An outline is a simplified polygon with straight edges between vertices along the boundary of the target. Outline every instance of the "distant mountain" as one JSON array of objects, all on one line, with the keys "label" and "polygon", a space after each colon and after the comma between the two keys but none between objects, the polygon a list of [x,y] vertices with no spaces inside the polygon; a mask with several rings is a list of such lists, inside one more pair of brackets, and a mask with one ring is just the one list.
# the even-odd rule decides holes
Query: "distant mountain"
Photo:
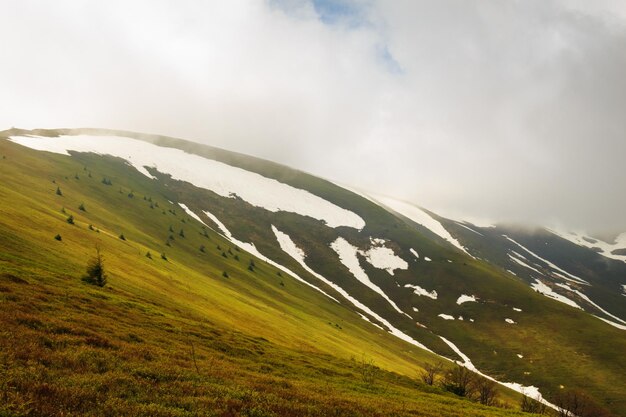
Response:
[{"label": "distant mountain", "polygon": [[[309,351],[335,358],[368,356],[383,369],[413,378],[427,363],[436,363],[438,355],[455,361],[509,388],[557,407],[570,392],[585,396],[595,413],[626,415],[626,253],[623,234],[613,243],[542,228],[532,230],[500,224],[489,228],[444,218],[412,204],[384,196],[364,194],[272,162],[174,138],[97,129],[11,130],[0,133],[3,189],[2,254],[0,265],[6,277],[53,271],[61,286],[82,268],[96,241],[110,254],[112,292],[96,302],[106,315],[112,303],[148,302],[156,307],[140,307],[179,321],[177,311],[223,330],[230,327],[248,337],[263,338],[284,355]],[[71,284],[72,296],[78,299],[82,287]],[[276,377],[280,364],[274,363],[269,374]],[[323,374],[321,360],[310,366]],[[246,339],[255,350],[259,339]],[[67,224],[70,213],[78,225]],[[62,241],[52,239],[58,232]]]}]

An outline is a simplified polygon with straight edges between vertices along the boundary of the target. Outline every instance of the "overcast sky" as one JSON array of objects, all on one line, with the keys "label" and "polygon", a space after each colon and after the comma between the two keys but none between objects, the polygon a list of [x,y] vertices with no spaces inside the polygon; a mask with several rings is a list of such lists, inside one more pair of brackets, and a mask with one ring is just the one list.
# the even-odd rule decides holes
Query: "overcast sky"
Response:
[{"label": "overcast sky", "polygon": [[321,0],[138,1],[0,0],[0,127],[106,127],[172,135],[278,161],[353,186],[406,199],[447,216],[551,224],[594,231],[626,231],[626,2],[618,0],[431,1]]}]

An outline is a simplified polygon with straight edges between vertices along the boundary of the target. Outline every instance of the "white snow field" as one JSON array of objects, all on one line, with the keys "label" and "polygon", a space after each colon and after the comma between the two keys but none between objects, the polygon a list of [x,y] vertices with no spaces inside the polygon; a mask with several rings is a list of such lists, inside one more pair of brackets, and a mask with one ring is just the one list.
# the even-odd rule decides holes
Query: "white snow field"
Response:
[{"label": "white snow field", "polygon": [[369,277],[362,268],[359,262],[357,255],[359,252],[358,248],[351,245],[348,241],[343,238],[339,237],[329,246],[337,253],[342,264],[347,267],[354,277],[360,282],[380,295],[381,295],[398,313],[409,316],[399,308],[386,294],[383,290],[371,281]]},{"label": "white snow field", "polygon": [[452,316],[447,314],[442,313],[437,316],[440,317],[445,320],[454,320],[456,319]]},{"label": "white snow field", "polygon": [[270,259],[259,252],[253,243],[248,243],[240,241],[233,237],[229,230],[226,227],[217,217],[208,211],[204,210],[204,214],[212,220],[218,227],[222,233],[222,236],[240,248],[255,256],[271,265],[272,265],[293,277],[295,279],[312,288],[338,303],[341,303],[337,299],[328,294],[324,291],[305,280],[295,273],[286,267]]},{"label": "white snow field", "polygon": [[602,240],[586,236],[585,232],[573,232],[554,229],[546,229],[556,235],[571,242],[583,247],[596,249],[595,248],[601,249],[599,253],[605,257],[626,262],[626,255],[617,255],[612,253],[614,250],[626,248],[626,232],[622,233],[616,237],[613,242],[606,242]]},{"label": "white snow field", "polygon": [[462,352],[456,345],[442,336],[438,336],[464,361],[458,363],[467,368],[490,380],[502,385],[538,401],[558,411],[559,407],[545,400],[537,387],[531,386],[524,386],[518,383],[510,382],[502,382],[481,372],[474,366],[469,357]]},{"label": "white snow field", "polygon": [[537,259],[541,260],[553,269],[562,273],[563,274],[567,275],[567,277],[560,274],[558,275],[565,279],[580,284],[591,285],[587,281],[568,272],[562,269],[553,263],[541,257],[506,235],[501,235],[508,240],[516,245]]},{"label": "white snow field", "polygon": [[305,261],[306,255],[303,250],[297,247],[297,246],[288,235],[282,232],[272,225],[272,228],[282,250],[289,255],[295,260],[308,272],[325,283],[333,288],[356,307],[362,311],[368,314],[382,324],[388,329],[389,333],[413,345],[431,352],[427,347],[409,336],[395,327],[385,319],[378,315],[365,305],[353,297],[341,287],[310,268]]},{"label": "white snow field", "polygon": [[404,270],[408,269],[408,263],[394,253],[392,249],[384,246],[385,241],[381,239],[371,239],[372,247],[366,251],[359,251],[360,254],[364,256],[369,263],[376,268],[386,270],[392,277],[395,269],[399,269]]},{"label": "white snow field", "polygon": [[555,292],[548,286],[541,281],[536,279],[534,283],[530,285],[532,289],[548,297],[563,303],[582,310],[582,309],[577,303],[570,299]]},{"label": "white snow field", "polygon": [[191,210],[184,204],[182,203],[178,203],[178,204],[188,215],[196,220],[202,224],[208,227],[210,227],[203,222],[200,217]]},{"label": "white snow field", "polygon": [[471,256],[458,240],[453,237],[442,225],[442,224],[433,218],[420,208],[412,204],[389,197],[377,195],[373,195],[371,196],[381,204],[398,213],[423,226],[450,243],[468,255]]},{"label": "white snow field", "polygon": [[430,298],[436,300],[438,296],[436,290],[430,291],[430,292],[421,287],[417,285],[411,284],[405,284],[404,287],[407,288],[411,288],[414,290],[413,293],[419,296],[425,296]]},{"label": "white snow field", "polygon": [[261,207],[273,212],[282,211],[291,212],[323,221],[330,227],[348,226],[360,230],[365,226],[364,220],[355,213],[337,206],[317,196],[305,191],[255,173],[173,148],[159,146],[146,142],[126,137],[110,136],[78,135],[74,136],[45,137],[29,136],[12,136],[10,140],[33,149],[69,155],[69,151],[94,153],[122,158],[144,175],[153,178],[144,167],[152,167],[163,173],[171,175],[173,179],[186,181],[198,187],[210,190],[223,197],[233,198],[237,196],[254,206]]},{"label": "white snow field", "polygon": [[463,295],[459,296],[456,302],[456,304],[460,305],[467,302],[477,302],[477,298],[473,295],[469,296],[471,295],[461,294]]}]

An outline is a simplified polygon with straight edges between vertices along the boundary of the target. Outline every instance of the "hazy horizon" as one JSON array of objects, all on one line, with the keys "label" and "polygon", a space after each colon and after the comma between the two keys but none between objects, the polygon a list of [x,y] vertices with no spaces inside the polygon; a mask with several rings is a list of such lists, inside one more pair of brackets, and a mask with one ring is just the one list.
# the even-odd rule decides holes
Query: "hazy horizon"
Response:
[{"label": "hazy horizon", "polygon": [[119,129],[174,136],[275,161],[356,188],[394,196],[455,219],[475,219],[555,226],[609,236],[626,230],[626,172],[623,161],[626,150],[626,82],[626,5],[618,1],[545,1],[509,2],[421,1],[238,0],[230,2],[158,1],[89,3],[26,1],[1,5],[3,50],[0,78],[3,99],[0,105],[0,130],[13,126],[27,128],[92,127]]}]

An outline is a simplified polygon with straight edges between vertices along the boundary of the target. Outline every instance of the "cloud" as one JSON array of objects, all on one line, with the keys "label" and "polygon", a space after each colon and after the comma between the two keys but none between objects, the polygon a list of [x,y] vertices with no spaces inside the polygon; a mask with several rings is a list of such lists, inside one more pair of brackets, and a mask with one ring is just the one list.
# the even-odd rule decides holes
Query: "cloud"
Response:
[{"label": "cloud", "polygon": [[527,1],[523,2],[300,0],[234,0],[226,2],[168,1],[49,2],[28,0],[2,6],[0,25],[3,53],[0,63],[0,125],[32,127],[95,126],[168,134],[268,158],[346,183],[412,200],[445,215],[537,223],[561,222],[569,227],[600,231],[626,230],[626,220],[621,211],[626,202],[626,171],[623,167],[626,96],[626,12],[622,2]]}]

